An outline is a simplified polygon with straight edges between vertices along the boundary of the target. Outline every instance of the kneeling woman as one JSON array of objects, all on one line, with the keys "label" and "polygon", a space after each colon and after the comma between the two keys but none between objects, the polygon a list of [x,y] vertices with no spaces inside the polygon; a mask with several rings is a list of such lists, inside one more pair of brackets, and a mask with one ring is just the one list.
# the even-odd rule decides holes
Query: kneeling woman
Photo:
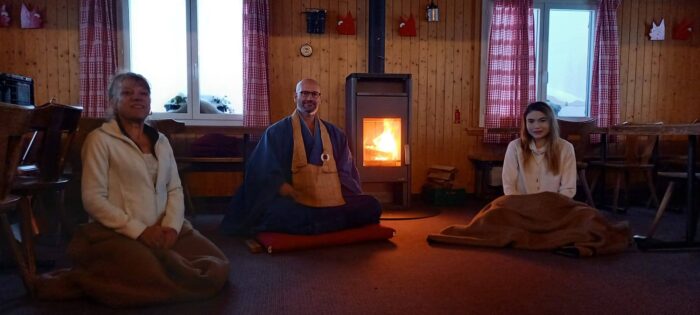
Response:
[{"label": "kneeling woman", "polygon": [[554,113],[549,105],[543,102],[536,102],[528,105],[524,113],[521,127],[520,138],[512,141],[508,145],[504,161],[502,177],[504,195],[513,195],[532,194],[546,191],[559,193],[572,199],[576,192],[576,160],[573,145],[567,141],[559,137],[558,125]]},{"label": "kneeling woman", "polygon": [[69,245],[68,252],[75,265],[72,269],[55,272],[40,278],[36,286],[38,297],[52,299],[87,296],[113,306],[139,305],[200,299],[209,297],[220,291],[228,279],[229,263],[225,255],[212,243],[195,230],[184,218],[183,192],[171,146],[165,136],[144,123],[150,112],[150,86],[143,76],[132,73],[122,73],[114,77],[109,88],[109,101],[115,117],[87,136],[81,156],[83,160],[82,195],[85,208],[93,222],[80,227]]}]

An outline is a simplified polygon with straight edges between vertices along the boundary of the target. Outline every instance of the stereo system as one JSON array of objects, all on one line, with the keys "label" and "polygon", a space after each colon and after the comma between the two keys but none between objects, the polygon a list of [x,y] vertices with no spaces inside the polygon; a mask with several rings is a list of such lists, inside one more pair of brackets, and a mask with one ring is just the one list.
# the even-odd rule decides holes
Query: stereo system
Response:
[{"label": "stereo system", "polygon": [[0,73],[0,102],[1,102],[19,105],[34,105],[34,82],[32,78],[14,74]]}]

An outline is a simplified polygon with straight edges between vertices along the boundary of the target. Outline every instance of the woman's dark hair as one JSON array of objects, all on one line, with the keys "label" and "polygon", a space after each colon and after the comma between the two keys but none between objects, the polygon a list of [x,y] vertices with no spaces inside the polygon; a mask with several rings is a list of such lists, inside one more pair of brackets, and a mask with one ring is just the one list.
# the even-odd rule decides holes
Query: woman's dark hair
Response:
[{"label": "woman's dark hair", "polygon": [[554,175],[559,174],[560,168],[559,162],[560,158],[560,149],[557,140],[559,137],[559,129],[555,114],[550,105],[544,102],[539,101],[529,104],[523,114],[522,118],[520,134],[521,143],[521,147],[523,154],[524,162],[527,164],[531,160],[532,152],[529,145],[533,138],[527,130],[527,115],[533,111],[537,111],[542,113],[546,116],[549,123],[549,132],[546,138],[546,144],[547,148],[545,154],[545,159],[550,170]]}]

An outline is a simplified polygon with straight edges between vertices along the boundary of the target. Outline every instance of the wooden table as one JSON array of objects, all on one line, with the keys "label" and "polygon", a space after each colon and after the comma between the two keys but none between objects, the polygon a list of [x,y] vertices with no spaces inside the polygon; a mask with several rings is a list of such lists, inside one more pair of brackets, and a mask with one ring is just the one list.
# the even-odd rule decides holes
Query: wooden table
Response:
[{"label": "wooden table", "polygon": [[[695,160],[697,140],[697,136],[700,135],[700,124],[632,124],[630,125],[618,125],[611,127],[607,130],[607,134],[614,135],[683,135],[688,137],[687,174],[687,192],[686,201],[687,205],[686,218],[686,235],[685,240],[668,242],[657,240],[643,236],[634,236],[638,247],[642,250],[680,251],[700,249],[700,243],[695,240],[697,230],[698,216],[699,209],[696,205],[695,190]],[[605,149],[607,142],[607,136],[603,136],[604,146]],[[601,152],[605,158],[606,150],[602,149]]]}]

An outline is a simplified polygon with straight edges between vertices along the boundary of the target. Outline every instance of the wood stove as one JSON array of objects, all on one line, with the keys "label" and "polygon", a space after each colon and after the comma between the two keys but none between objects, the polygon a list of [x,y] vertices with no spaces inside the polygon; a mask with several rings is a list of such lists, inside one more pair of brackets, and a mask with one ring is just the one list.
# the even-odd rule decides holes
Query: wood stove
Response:
[{"label": "wood stove", "polygon": [[384,205],[402,208],[409,206],[410,188],[410,171],[409,124],[411,97],[411,74],[353,73],[346,78],[346,133],[360,176],[363,191],[378,198]]}]

